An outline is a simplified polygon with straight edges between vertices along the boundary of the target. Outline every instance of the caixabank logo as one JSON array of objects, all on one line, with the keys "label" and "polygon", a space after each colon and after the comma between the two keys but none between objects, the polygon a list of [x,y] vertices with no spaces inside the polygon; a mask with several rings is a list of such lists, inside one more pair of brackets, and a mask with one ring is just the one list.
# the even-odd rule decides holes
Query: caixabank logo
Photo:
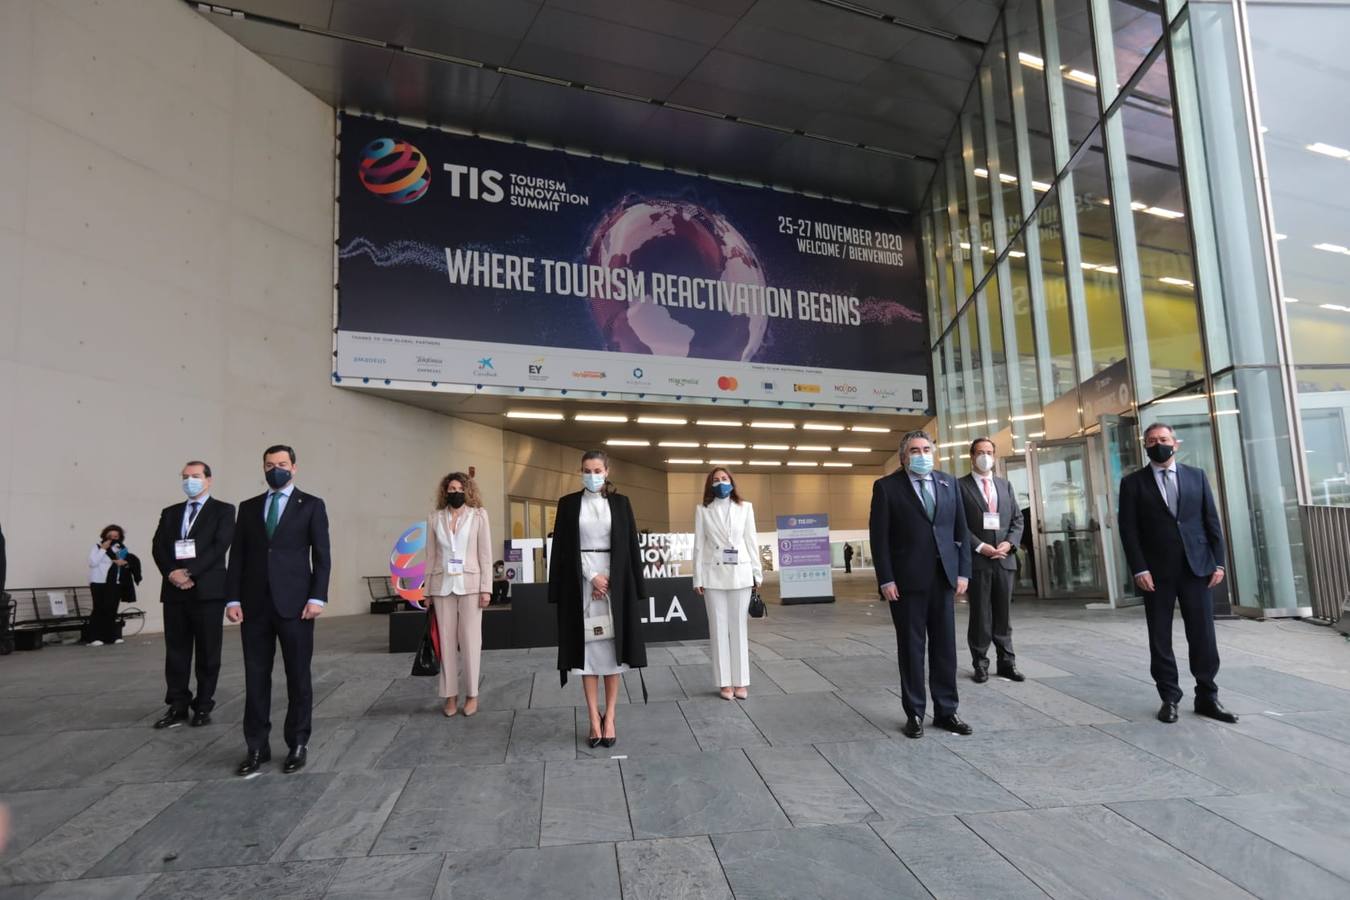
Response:
[{"label": "caixabank logo", "polygon": [[408,142],[387,137],[374,140],[362,148],[357,177],[366,190],[388,203],[400,205],[412,204],[426,194],[430,184],[428,159],[418,148]]}]

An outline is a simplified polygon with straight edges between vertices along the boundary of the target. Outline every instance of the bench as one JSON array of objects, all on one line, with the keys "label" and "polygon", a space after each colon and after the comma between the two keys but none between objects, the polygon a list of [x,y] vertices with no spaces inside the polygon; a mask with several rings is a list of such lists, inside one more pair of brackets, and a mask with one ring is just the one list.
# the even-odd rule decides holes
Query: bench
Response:
[{"label": "bench", "polygon": [[410,608],[406,601],[399,597],[393,587],[390,576],[385,575],[380,576],[365,576],[364,579],[371,598],[370,609],[370,614],[386,614]]},{"label": "bench", "polygon": [[[22,588],[7,591],[10,607],[7,611],[8,639],[12,641],[14,650],[37,650],[43,647],[46,635],[73,632],[83,633],[88,625],[92,611],[92,593],[88,584],[75,586]],[[144,612],[134,606],[121,606],[117,615],[119,627],[125,627],[128,621],[143,622]],[[62,614],[53,612],[52,595],[59,595],[65,599],[66,613]]]}]

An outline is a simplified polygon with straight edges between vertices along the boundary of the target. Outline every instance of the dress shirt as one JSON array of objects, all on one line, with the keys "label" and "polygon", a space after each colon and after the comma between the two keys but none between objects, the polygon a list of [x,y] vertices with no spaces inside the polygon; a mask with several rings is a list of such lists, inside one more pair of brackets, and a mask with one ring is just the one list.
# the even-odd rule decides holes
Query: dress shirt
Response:
[{"label": "dress shirt", "polygon": [[[269,490],[267,497],[263,504],[263,519],[266,523],[269,506],[272,502],[278,503],[277,517],[279,523],[294,489],[294,483],[293,478],[286,486],[278,491]],[[316,605],[322,608],[326,606],[326,601],[310,598],[306,603]],[[225,605],[228,607],[241,605],[240,600],[231,600]],[[277,500],[273,500],[273,495],[277,495]]]},{"label": "dress shirt", "polygon": [[[982,510],[992,512],[998,512],[998,492],[992,471],[987,474],[982,474],[975,470],[973,474],[980,497]],[[983,542],[979,542],[974,551],[978,553],[987,545]]]},{"label": "dress shirt", "polygon": [[185,504],[180,530],[180,539],[185,539],[190,536],[192,526],[195,524],[195,519],[191,517],[192,504],[197,503],[197,517],[199,517],[209,497],[209,492],[204,492],[194,498],[189,498]]},{"label": "dress shirt", "polygon": [[[1170,471],[1176,482],[1176,487],[1178,494],[1178,505],[1180,497],[1179,473],[1176,468],[1175,459],[1169,459],[1167,463],[1161,465],[1155,462],[1150,461],[1150,467],[1152,471],[1155,483],[1160,492],[1165,508],[1167,504],[1167,492],[1163,472]],[[1143,575],[1152,573],[1146,569],[1133,574],[1136,578]],[[1216,570],[1223,571],[1224,566],[1216,566]]]}]

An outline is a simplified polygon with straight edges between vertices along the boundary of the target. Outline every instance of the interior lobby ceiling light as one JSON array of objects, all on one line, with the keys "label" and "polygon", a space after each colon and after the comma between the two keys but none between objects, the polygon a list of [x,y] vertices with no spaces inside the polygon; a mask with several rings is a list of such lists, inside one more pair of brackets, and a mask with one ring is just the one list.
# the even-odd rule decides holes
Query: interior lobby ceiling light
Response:
[{"label": "interior lobby ceiling light", "polygon": [[803,430],[822,431],[841,431],[845,430],[845,426],[841,424],[811,423],[806,423],[802,425]]},{"label": "interior lobby ceiling light", "polygon": [[1280,241],[1287,239],[1287,234],[1281,233],[1274,233],[1275,240]]},{"label": "interior lobby ceiling light", "polygon": [[1282,298],[1284,303],[1295,303],[1302,302],[1297,298],[1286,296]]},{"label": "interior lobby ceiling light", "polygon": [[1033,414],[1028,414],[1010,417],[1009,422],[1025,421],[1044,418],[1044,413],[1035,413]]},{"label": "interior lobby ceiling light", "polygon": [[687,419],[682,418],[655,416],[639,416],[636,421],[640,424],[653,425],[667,425],[682,426],[687,424]]},{"label": "interior lobby ceiling light", "polygon": [[694,448],[700,446],[698,442],[692,441],[661,441],[657,446],[668,448]]},{"label": "interior lobby ceiling light", "polygon": [[627,416],[607,414],[579,413],[573,415],[573,421],[605,423],[625,423],[629,421]]},{"label": "interior lobby ceiling light", "polygon": [[1155,206],[1149,206],[1142,211],[1147,214],[1166,219],[1175,219],[1184,218],[1184,213],[1179,211],[1169,209]]},{"label": "interior lobby ceiling light", "polygon": [[817,467],[818,463],[814,461],[788,461],[786,466],[793,467]]},{"label": "interior lobby ceiling light", "polygon": [[1096,87],[1097,83],[1097,78],[1093,75],[1077,69],[1069,69],[1063,73],[1063,78],[1091,87]]},{"label": "interior lobby ceiling light", "polygon": [[725,459],[710,459],[706,461],[708,465],[717,466],[739,466],[743,464],[743,460]]},{"label": "interior lobby ceiling light", "polygon": [[746,445],[743,443],[733,443],[709,442],[704,445],[707,449],[734,449],[738,450],[745,449]]},{"label": "interior lobby ceiling light", "polygon": [[1340,245],[1323,242],[1313,245],[1314,249],[1346,255],[1350,255],[1350,248]]},{"label": "interior lobby ceiling light", "polygon": [[873,452],[872,448],[857,446],[839,446],[836,451],[843,453],[868,453]]},{"label": "interior lobby ceiling light", "polygon": [[1305,146],[1306,150],[1337,159],[1350,159],[1350,150],[1322,142],[1316,142]]},{"label": "interior lobby ceiling light", "polygon": [[757,466],[781,466],[783,462],[775,460],[750,460],[748,465]]},{"label": "interior lobby ceiling light", "polygon": [[796,428],[796,423],[770,420],[768,421],[752,421],[749,427],[756,428],[791,430]]},{"label": "interior lobby ceiling light", "polygon": [[1040,57],[1034,55],[1023,51],[1019,51],[1018,56],[1019,63],[1030,68],[1040,70],[1044,70],[1044,60]]},{"label": "interior lobby ceiling light", "polygon": [[608,445],[613,446],[646,447],[650,445],[650,441],[634,439],[609,439],[604,442]]},{"label": "interior lobby ceiling light", "polygon": [[1170,285],[1190,288],[1194,288],[1194,283],[1188,280],[1170,276],[1158,277],[1159,282]]},{"label": "interior lobby ceiling light", "polygon": [[809,445],[797,444],[794,449],[798,452],[830,452],[832,448],[827,445]]},{"label": "interior lobby ceiling light", "polygon": [[678,464],[703,465],[703,459],[687,458],[669,458],[665,461],[669,464]]},{"label": "interior lobby ceiling light", "polygon": [[560,421],[564,419],[564,414],[556,412],[550,412],[519,410],[512,410],[505,414],[507,418],[516,419],[526,419],[541,420]]},{"label": "interior lobby ceiling light", "polygon": [[1320,308],[1337,311],[1350,312],[1350,307],[1337,304],[1319,304]]},{"label": "interior lobby ceiling light", "polygon": [[883,427],[858,425],[852,425],[849,430],[856,432],[877,433],[890,433],[891,429]]},{"label": "interior lobby ceiling light", "polygon": [[743,427],[742,421],[715,419],[697,419],[696,424],[700,426],[715,427]]},{"label": "interior lobby ceiling light", "polygon": [[1048,192],[1052,186],[1048,183],[1032,180],[1032,186],[1033,190],[1039,192]]},{"label": "interior lobby ceiling light", "polygon": [[822,467],[841,468],[853,467],[853,462],[844,462],[828,461],[822,463]]},{"label": "interior lobby ceiling light", "polygon": [[757,443],[753,445],[753,449],[757,450],[774,451],[786,451],[790,449],[790,446],[786,444],[765,444]]},{"label": "interior lobby ceiling light", "polygon": [[1107,274],[1118,274],[1119,272],[1118,267],[1114,265],[1099,266],[1096,271]]},{"label": "interior lobby ceiling light", "polygon": [[1018,258],[1018,259],[1026,257],[1026,253],[1021,251],[1013,250],[1008,252],[1008,256],[1012,258]]}]

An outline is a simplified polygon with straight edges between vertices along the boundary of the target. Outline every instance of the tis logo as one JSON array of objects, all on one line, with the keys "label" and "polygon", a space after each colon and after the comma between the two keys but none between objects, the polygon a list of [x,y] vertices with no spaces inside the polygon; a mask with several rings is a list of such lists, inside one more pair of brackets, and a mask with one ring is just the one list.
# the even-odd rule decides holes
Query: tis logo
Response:
[{"label": "tis logo", "polygon": [[469,199],[499,204],[505,197],[501,184],[504,175],[499,171],[449,163],[445,163],[442,167],[445,172],[449,173],[450,183],[449,189],[452,196],[458,198],[467,195]]},{"label": "tis logo", "polygon": [[386,202],[401,205],[413,203],[425,195],[429,187],[429,169],[426,157],[414,145],[390,138],[379,138],[362,148],[358,176],[363,187]]},{"label": "tis logo", "polygon": [[717,381],[717,385],[720,390],[727,391],[733,391],[738,389],[738,381],[734,376],[719,376]]}]

